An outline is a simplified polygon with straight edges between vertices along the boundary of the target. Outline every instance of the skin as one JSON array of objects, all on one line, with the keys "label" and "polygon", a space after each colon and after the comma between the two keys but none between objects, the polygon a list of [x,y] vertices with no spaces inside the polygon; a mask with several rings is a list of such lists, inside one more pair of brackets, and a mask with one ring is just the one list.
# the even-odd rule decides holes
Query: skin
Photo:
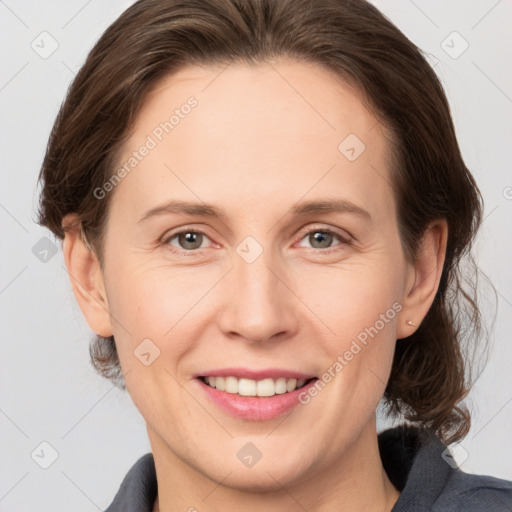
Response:
[{"label": "skin", "polygon": [[[400,495],[386,476],[378,451],[375,412],[389,378],[395,341],[411,335],[429,310],[438,286],[446,248],[447,224],[441,219],[428,228],[414,262],[406,258],[399,236],[391,179],[389,134],[365,106],[357,92],[322,67],[284,59],[254,66],[231,64],[228,68],[188,66],[162,80],[146,99],[118,161],[120,165],[143,144],[149,134],[192,95],[199,103],[114,189],[106,234],[104,270],[82,241],[78,228],[67,232],[63,248],[75,295],[92,330],[103,336],[114,335],[128,391],[145,420],[156,466],[159,494],[154,510],[285,510],[332,511],[389,511]],[[207,398],[194,376],[207,369],[237,366],[258,369],[281,367],[319,376],[343,354],[361,331],[371,326],[397,301],[403,309],[306,405],[296,406],[288,416],[266,421],[241,420],[226,414]],[[145,212],[172,199],[210,203],[224,210],[224,219],[172,213],[160,214],[139,222]],[[289,210],[299,201],[343,199],[367,211],[371,219],[351,212],[292,215]],[[341,141],[353,132],[367,147],[357,159],[351,162],[337,149]],[[135,348],[147,337],[158,347],[161,355],[146,367],[134,355]],[[249,264],[235,251],[248,235],[255,239],[264,252]],[[236,454],[247,442],[255,444],[263,456],[251,469],[243,466]],[[181,237],[165,239],[180,229],[207,233],[191,250]],[[322,245],[308,234],[331,228],[337,234]],[[75,217],[69,214],[62,223],[67,226]]]}]

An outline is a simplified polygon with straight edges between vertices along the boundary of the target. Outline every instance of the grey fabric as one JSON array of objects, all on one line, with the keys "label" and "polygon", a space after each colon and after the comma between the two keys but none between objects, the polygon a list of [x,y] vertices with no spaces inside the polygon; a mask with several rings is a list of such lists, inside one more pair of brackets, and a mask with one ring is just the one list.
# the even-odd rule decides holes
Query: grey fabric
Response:
[{"label": "grey fabric", "polygon": [[[408,426],[401,426],[379,433],[379,447],[384,467],[391,481],[402,492],[391,512],[512,512],[512,482],[489,476],[466,474],[446,454],[446,446],[428,431]],[[153,455],[149,453],[138,459],[126,475],[113,501],[105,512],[151,512],[157,493],[157,483]]]},{"label": "grey fabric", "polygon": [[470,474],[463,472],[449,455],[445,445],[430,431],[402,425],[379,434],[379,446],[384,467],[391,481],[402,492],[391,512],[499,512],[512,511],[512,482],[488,476]]},{"label": "grey fabric", "polygon": [[111,505],[107,508],[105,512],[152,512],[155,499],[157,495],[157,485],[154,461],[152,453],[147,453],[138,459],[136,463],[131,468],[123,480],[119,489]]}]

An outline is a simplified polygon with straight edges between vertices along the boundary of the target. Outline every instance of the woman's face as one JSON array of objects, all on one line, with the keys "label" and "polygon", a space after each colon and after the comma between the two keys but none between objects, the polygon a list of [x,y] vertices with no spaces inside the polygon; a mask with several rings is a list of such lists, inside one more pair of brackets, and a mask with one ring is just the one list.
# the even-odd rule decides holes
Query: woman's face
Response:
[{"label": "woman's face", "polygon": [[[285,60],[252,67],[232,64],[226,68],[189,66],[163,80],[147,99],[118,161],[121,180],[114,188],[105,242],[104,281],[116,344],[129,393],[145,419],[155,457],[190,468],[211,479],[240,488],[264,489],[298,482],[340,461],[363,436],[375,435],[374,414],[388,381],[399,322],[404,323],[401,305],[411,281],[411,269],[403,253],[399,237],[389,162],[389,141],[382,125],[362,104],[358,94],[320,67]],[[294,387],[293,377],[314,380],[298,391],[283,394],[284,386]],[[199,378],[216,375],[217,390]],[[246,396],[259,391],[268,397],[238,396],[236,389]]]}]

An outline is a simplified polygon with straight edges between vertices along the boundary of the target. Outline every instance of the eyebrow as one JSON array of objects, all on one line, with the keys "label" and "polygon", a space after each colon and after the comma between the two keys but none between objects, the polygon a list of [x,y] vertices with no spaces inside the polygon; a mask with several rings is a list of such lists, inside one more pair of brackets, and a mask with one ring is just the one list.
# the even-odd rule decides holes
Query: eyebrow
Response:
[{"label": "eyebrow", "polygon": [[[290,213],[295,216],[304,216],[317,213],[349,213],[357,215],[368,221],[372,220],[371,216],[368,211],[349,201],[342,199],[331,199],[333,200],[310,201],[297,203],[290,209]],[[223,210],[213,205],[205,203],[198,203],[173,200],[149,210],[145,212],[138,222],[139,223],[149,218],[159,215],[173,213],[195,215],[206,217],[217,218],[223,221],[227,221],[227,216]]]},{"label": "eyebrow", "polygon": [[181,201],[171,201],[169,202],[146,211],[138,222],[139,223],[154,216],[170,213],[186,214],[217,218],[224,220],[226,219],[225,213],[220,209],[212,205],[205,203],[196,203]]}]

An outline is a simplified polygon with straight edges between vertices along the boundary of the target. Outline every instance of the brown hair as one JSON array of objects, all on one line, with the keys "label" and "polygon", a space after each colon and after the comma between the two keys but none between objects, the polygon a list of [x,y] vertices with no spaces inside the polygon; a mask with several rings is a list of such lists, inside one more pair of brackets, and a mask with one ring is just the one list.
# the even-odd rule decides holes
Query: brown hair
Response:
[{"label": "brown hair", "polygon": [[[392,136],[393,184],[397,202],[400,234],[405,252],[411,259],[429,223],[437,218],[447,219],[449,230],[446,259],[437,295],[424,321],[411,337],[397,342],[392,370],[385,394],[390,413],[427,426],[448,443],[462,438],[469,430],[470,414],[459,404],[469,390],[468,374],[460,344],[464,328],[479,332],[480,316],[473,291],[463,289],[460,258],[468,252],[481,220],[482,202],[477,186],[462,159],[445,94],[438,78],[418,48],[370,3],[361,0],[140,0],[125,11],[102,35],[73,82],[53,127],[41,171],[42,188],[38,221],[62,240],[65,231],[61,224],[64,214],[78,213],[83,234],[103,266],[102,240],[108,217],[110,194],[100,201],[92,193],[113,175],[116,157],[149,90],[164,76],[187,64],[256,63],[278,57],[290,57],[300,61],[320,64],[357,88]],[[113,338],[95,337],[90,346],[91,361],[100,373],[125,387]]]}]

